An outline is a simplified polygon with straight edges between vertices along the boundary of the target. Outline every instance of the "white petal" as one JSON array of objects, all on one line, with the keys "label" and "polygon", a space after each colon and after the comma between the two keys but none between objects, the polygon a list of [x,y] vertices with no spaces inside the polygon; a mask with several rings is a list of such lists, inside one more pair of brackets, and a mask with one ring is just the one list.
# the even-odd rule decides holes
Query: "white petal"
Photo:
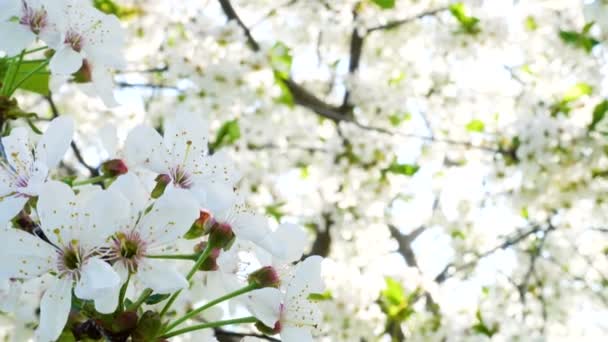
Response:
[{"label": "white petal", "polygon": [[112,74],[110,70],[104,67],[99,65],[92,66],[92,81],[94,86],[95,92],[102,100],[106,106],[110,108],[115,107],[119,105],[114,96],[114,87]]},{"label": "white petal", "polygon": [[138,177],[133,173],[128,173],[118,177],[108,189],[121,193],[125,199],[129,202],[130,214],[129,222],[135,222],[139,216],[145,209],[148,202],[149,195]]},{"label": "white petal", "polygon": [[312,335],[310,329],[306,328],[290,326],[283,327],[280,333],[281,339],[284,342],[313,342]]},{"label": "white petal", "polygon": [[200,114],[189,113],[185,112],[178,112],[174,118],[168,120],[165,126],[164,140],[165,144],[177,162],[184,164],[187,169],[191,169],[191,165],[193,161],[199,159],[201,155],[206,154],[208,143],[207,135],[209,131],[207,123],[202,118]]},{"label": "white petal", "polygon": [[237,197],[232,186],[222,183],[214,182],[207,177],[203,176],[197,176],[193,178],[194,183],[194,187],[190,189],[190,190],[197,199],[202,208],[204,208],[213,213],[219,213],[227,211],[235,204]]},{"label": "white petal", "polygon": [[119,192],[111,189],[94,192],[87,200],[84,206],[83,213],[79,216],[82,218],[80,225],[82,227],[77,238],[85,248],[90,248],[101,245],[112,235],[118,231],[126,228],[130,226],[130,208],[128,200]]},{"label": "white petal", "polygon": [[264,288],[262,289],[255,290],[247,294],[247,308],[251,311],[252,315],[262,322],[265,325],[271,328],[274,327],[276,322],[279,321],[282,295],[278,289],[274,288]]},{"label": "white petal", "polygon": [[124,151],[125,157],[129,165],[140,165],[158,173],[168,173],[169,168],[169,164],[166,159],[167,151],[163,143],[162,138],[158,132],[149,126],[141,125],[134,128],[129,134],[125,142]]},{"label": "white petal", "polygon": [[117,286],[111,290],[102,293],[94,299],[94,303],[96,311],[103,314],[107,314],[112,313],[117,309],[121,286]]},{"label": "white petal", "polygon": [[74,129],[74,125],[73,120],[67,117],[58,117],[51,122],[44,134],[37,144],[36,153],[36,158],[45,161],[49,169],[55,168],[64,156],[72,140]]},{"label": "white petal", "polygon": [[268,221],[265,216],[249,212],[241,212],[234,215],[232,225],[235,235],[239,238],[250,241],[256,244],[261,244],[263,240],[265,240],[270,231],[268,227]]},{"label": "white petal", "polygon": [[30,167],[33,163],[32,150],[30,145],[28,131],[22,127],[17,127],[12,130],[10,135],[1,139],[4,147],[9,164],[16,170],[19,175],[23,176],[29,174]]},{"label": "white petal", "polygon": [[76,206],[77,200],[72,190],[67,184],[56,181],[48,181],[41,189],[37,205],[37,210],[41,223],[41,227],[48,239],[56,245],[62,245],[70,241],[74,238],[74,233],[79,227],[75,213],[77,209]]},{"label": "white petal", "polygon": [[310,293],[320,293],[324,291],[324,284],[321,275],[321,263],[323,258],[315,255],[307,258],[296,265],[295,271],[292,279],[288,282],[287,291],[287,301],[289,301],[296,297],[307,298]]},{"label": "white petal", "polygon": [[164,294],[176,292],[181,289],[187,288],[189,284],[185,277],[180,273],[171,267],[169,263],[163,261],[153,260],[146,260],[140,264],[138,268],[137,276],[145,286],[152,289],[156,293]]},{"label": "white petal", "polygon": [[8,56],[14,56],[19,54],[23,50],[33,43],[36,37],[32,31],[25,26],[14,22],[0,22],[0,51],[5,51]]},{"label": "white petal", "polygon": [[31,167],[30,173],[30,177],[27,184],[26,188],[19,188],[19,192],[26,195],[31,196],[38,196],[42,188],[42,186],[46,183],[49,171],[49,169],[45,162],[36,160]]},{"label": "white petal", "polygon": [[49,66],[51,72],[55,74],[68,75],[72,74],[78,71],[81,67],[83,62],[83,58],[79,53],[75,51],[68,45],[64,45],[58,50],[55,53],[51,59]]},{"label": "white petal", "polygon": [[0,249],[2,252],[2,262],[0,266],[0,278],[32,278],[43,274],[55,268],[57,255],[56,251],[51,245],[39,238],[33,235],[17,229],[7,228],[0,230]]},{"label": "white petal", "polygon": [[0,225],[10,221],[13,218],[21,211],[28,200],[28,198],[23,196],[9,196],[0,198]]},{"label": "white petal", "polygon": [[59,279],[45,292],[40,305],[40,323],[36,333],[36,341],[46,342],[55,341],[61,333],[67,321],[71,306],[71,295],[72,283],[71,279],[66,278]]},{"label": "white petal", "polygon": [[268,242],[263,245],[269,246],[270,251],[278,260],[278,261],[284,264],[290,263],[298,260],[301,258],[308,243],[307,235],[303,228],[294,224],[284,223],[279,226],[277,230],[268,236]]},{"label": "white petal", "polygon": [[111,159],[116,158],[118,150],[118,141],[117,128],[112,124],[107,123],[99,131],[99,138],[103,147],[108,155],[108,158]]},{"label": "white petal", "polygon": [[180,189],[172,189],[168,189],[163,196],[156,201],[152,210],[143,217],[138,227],[138,229],[143,239],[148,242],[150,248],[159,247],[176,240],[185,234],[199,216],[199,209],[198,204],[188,191]]},{"label": "white petal", "polygon": [[[75,288],[75,292],[76,296],[82,299],[94,299],[107,296],[113,291],[120,287],[120,277],[108,263],[96,257],[93,257],[85,262],[85,263],[81,268],[81,276]],[[115,303],[114,308],[116,308],[117,303]]]}]

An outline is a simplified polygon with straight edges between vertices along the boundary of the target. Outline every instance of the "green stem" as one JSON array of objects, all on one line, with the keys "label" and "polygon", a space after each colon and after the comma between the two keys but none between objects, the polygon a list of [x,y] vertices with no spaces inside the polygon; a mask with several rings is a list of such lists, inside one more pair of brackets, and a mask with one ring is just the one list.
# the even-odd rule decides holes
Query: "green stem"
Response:
[{"label": "green stem", "polygon": [[17,64],[15,68],[11,68],[12,65],[9,65],[9,68],[3,80],[2,88],[0,90],[0,94],[8,96],[10,96],[8,91],[12,88],[12,85],[19,70],[21,63],[22,63],[25,52],[25,50],[22,50],[18,57],[18,58],[16,62]]},{"label": "green stem", "polygon": [[149,288],[145,289],[137,300],[129,306],[127,307],[127,311],[134,311],[138,309],[148,297],[152,294],[153,290]]},{"label": "green stem", "polygon": [[[190,271],[186,277],[189,282],[194,275],[210,254],[213,248],[212,248],[211,244],[207,244],[207,245],[203,252],[199,256],[195,264]],[[179,290],[172,295],[165,306],[160,313],[161,318],[168,311],[171,306],[175,301],[181,292],[183,290]]]},{"label": "green stem", "polygon": [[43,62],[37,67],[31,71],[24,77],[20,80],[17,83],[17,84],[12,87],[8,94],[9,97],[15,91],[26,81],[35,74],[41,70],[43,70],[49,64],[49,60],[47,60]]},{"label": "green stem", "polygon": [[196,261],[199,255],[200,254],[177,254],[175,255],[148,255],[144,256],[147,258],[156,259],[168,259],[185,260],[189,260]]},{"label": "green stem", "polygon": [[97,183],[101,182],[112,177],[105,175],[101,175],[99,176],[94,177],[84,180],[78,181],[74,181],[72,184],[72,186],[79,186],[88,184]]},{"label": "green stem", "polygon": [[[43,46],[45,47],[41,47],[30,50],[27,50],[22,54],[26,55],[41,51],[49,48],[47,47],[49,46]],[[19,55],[15,55],[15,56],[5,58],[8,60],[16,59],[19,58]]]},{"label": "green stem", "polygon": [[131,273],[129,272],[127,279],[123,285],[120,290],[119,297],[119,307],[118,305],[119,311],[123,311],[124,309],[124,301],[126,293],[131,276]]},{"label": "green stem", "polygon": [[251,284],[240,289],[225,295],[207,303],[204,305],[188,313],[171,324],[166,328],[166,332],[170,331],[182,323],[191,318],[197,315],[205,310],[218,304],[225,301],[243,294],[249,292],[258,288],[257,284]]},{"label": "green stem", "polygon": [[194,331],[199,330],[219,327],[227,325],[249,323],[254,323],[258,321],[255,317],[249,316],[251,317],[246,317],[228,320],[212,322],[195,325],[189,327],[165,334],[160,338],[168,338]]}]

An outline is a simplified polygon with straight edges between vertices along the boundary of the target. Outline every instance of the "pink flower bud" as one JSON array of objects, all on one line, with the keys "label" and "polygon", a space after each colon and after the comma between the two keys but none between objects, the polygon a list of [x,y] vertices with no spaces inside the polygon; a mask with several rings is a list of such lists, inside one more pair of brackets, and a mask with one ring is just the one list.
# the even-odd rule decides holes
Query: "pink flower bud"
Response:
[{"label": "pink flower bud", "polygon": [[187,239],[195,239],[209,233],[211,228],[215,223],[215,221],[212,216],[208,211],[201,210],[199,214],[199,218],[195,221],[188,232],[183,236]]},{"label": "pink flower bud", "polygon": [[113,159],[107,161],[102,164],[101,169],[104,174],[109,176],[114,177],[125,174],[128,172],[128,168],[124,162],[120,159]]},{"label": "pink flower bud", "polygon": [[256,284],[259,288],[270,287],[278,288],[281,282],[280,277],[276,270],[271,266],[265,266],[251,273],[248,277],[248,282],[251,284]]},{"label": "pink flower bud", "polygon": [[229,224],[216,222],[210,229],[209,243],[213,246],[217,248],[229,249],[231,245],[235,238],[235,235],[230,225]]}]

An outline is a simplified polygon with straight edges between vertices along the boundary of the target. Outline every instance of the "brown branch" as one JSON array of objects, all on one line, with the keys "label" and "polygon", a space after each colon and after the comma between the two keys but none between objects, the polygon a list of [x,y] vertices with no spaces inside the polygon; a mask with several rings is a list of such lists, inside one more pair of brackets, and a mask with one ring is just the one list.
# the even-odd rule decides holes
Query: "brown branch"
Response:
[{"label": "brown branch", "polygon": [[540,231],[546,232],[551,229],[551,225],[548,229],[543,229],[539,226],[535,226],[527,231],[525,231],[508,238],[502,243],[480,254],[478,254],[476,259],[461,265],[454,265],[452,262],[445,266],[443,270],[435,277],[435,282],[440,283],[444,282],[448,278],[458,272],[473,267],[482,259],[500,250],[503,250],[519,243],[528,237]]},{"label": "brown branch", "polygon": [[367,32],[370,33],[377,31],[393,29],[405,24],[409,23],[428,16],[434,16],[440,13],[449,9],[448,7],[442,7],[432,10],[426,11],[412,17],[391,21],[390,21],[385,24],[380,25],[368,28]]},{"label": "brown branch", "polygon": [[256,52],[260,50],[260,46],[257,42],[253,37],[249,29],[243,22],[237,14],[229,0],[218,0],[221,6],[223,11],[229,20],[235,20],[237,23],[243,30],[247,38],[249,46]]},{"label": "brown branch", "polygon": [[233,332],[225,330],[219,329],[215,329],[215,336],[219,342],[240,342],[245,337],[254,337],[265,340],[275,342],[282,342],[279,339],[260,334],[250,333],[243,333]]}]

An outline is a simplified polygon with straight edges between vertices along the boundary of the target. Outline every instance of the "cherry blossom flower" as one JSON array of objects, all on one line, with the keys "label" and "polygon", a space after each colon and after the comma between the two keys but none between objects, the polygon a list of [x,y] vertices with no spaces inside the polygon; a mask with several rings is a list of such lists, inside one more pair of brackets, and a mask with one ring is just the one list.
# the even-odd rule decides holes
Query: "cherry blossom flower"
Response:
[{"label": "cherry blossom flower", "polygon": [[184,235],[198,216],[198,205],[195,199],[186,191],[182,189],[170,189],[152,204],[151,210],[146,210],[150,205],[148,195],[138,178],[133,174],[129,173],[118,178],[109,189],[122,193],[129,200],[130,218],[129,223],[114,235],[111,245],[109,259],[114,262],[114,268],[124,281],[130,273],[133,279],[140,282],[146,288],[150,288],[156,293],[171,293],[189,286],[186,278],[169,263],[158,260],[146,259],[147,255],[168,253],[174,250],[176,240]]},{"label": "cherry blossom flower", "polygon": [[43,40],[48,44],[53,44],[60,38],[53,19],[56,19],[57,9],[61,8],[64,4],[64,0],[3,0],[0,4],[0,51],[4,51],[10,56],[15,55],[25,49],[34,42],[37,36]]},{"label": "cherry blossom flower", "polygon": [[115,16],[105,14],[91,6],[87,6],[79,1],[70,0],[62,9],[62,22],[58,23],[61,34],[61,39],[55,47],[56,51],[50,62],[51,72],[59,74],[73,74],[81,68],[85,60],[92,65],[100,65],[117,68],[123,67],[124,62],[121,52],[123,41],[123,33],[119,20]]},{"label": "cherry blossom flower", "polygon": [[111,313],[116,308],[118,297],[113,294],[120,283],[120,278],[108,263],[101,259],[105,253],[104,247],[108,238],[118,229],[123,226],[128,218],[128,203],[124,197],[115,191],[92,191],[78,196],[64,183],[52,181],[45,184],[40,191],[37,210],[45,240],[17,229],[5,229],[0,232],[0,245],[5,254],[4,261],[0,270],[0,278],[12,278],[29,279],[52,273],[54,281],[50,284],[41,301],[40,324],[37,331],[38,341],[51,341],[57,338],[66,323],[71,306],[72,288],[77,298],[93,300],[97,311],[103,313]]},{"label": "cherry blossom flower", "polygon": [[73,135],[73,123],[71,119],[64,117],[60,117],[53,120],[42,137],[33,149],[27,129],[21,127],[13,129],[10,135],[2,138],[0,148],[0,165],[0,222],[6,222],[18,214],[30,197],[38,195],[40,191],[40,187],[46,182],[49,170],[57,166],[68,148]]},{"label": "cherry blossom flower", "polygon": [[210,211],[215,212],[229,207],[234,201],[235,197],[233,187],[238,178],[227,156],[221,153],[207,156],[208,131],[206,122],[199,116],[191,113],[179,112],[173,120],[169,120],[165,127],[164,137],[149,126],[142,125],[133,129],[127,137],[124,148],[125,158],[131,163],[137,164],[166,177],[169,183],[170,187],[188,190],[200,203],[212,204]]},{"label": "cherry blossom flower", "polygon": [[317,256],[311,256],[297,265],[291,278],[286,282],[285,291],[274,288],[265,288],[253,291],[247,295],[249,302],[248,307],[253,314],[257,318],[274,333],[280,333],[282,340],[288,342],[298,342],[313,341],[310,329],[318,325],[321,320],[321,313],[314,303],[308,298],[311,293],[319,293],[323,291],[324,287],[321,277],[321,264],[322,258]]}]

